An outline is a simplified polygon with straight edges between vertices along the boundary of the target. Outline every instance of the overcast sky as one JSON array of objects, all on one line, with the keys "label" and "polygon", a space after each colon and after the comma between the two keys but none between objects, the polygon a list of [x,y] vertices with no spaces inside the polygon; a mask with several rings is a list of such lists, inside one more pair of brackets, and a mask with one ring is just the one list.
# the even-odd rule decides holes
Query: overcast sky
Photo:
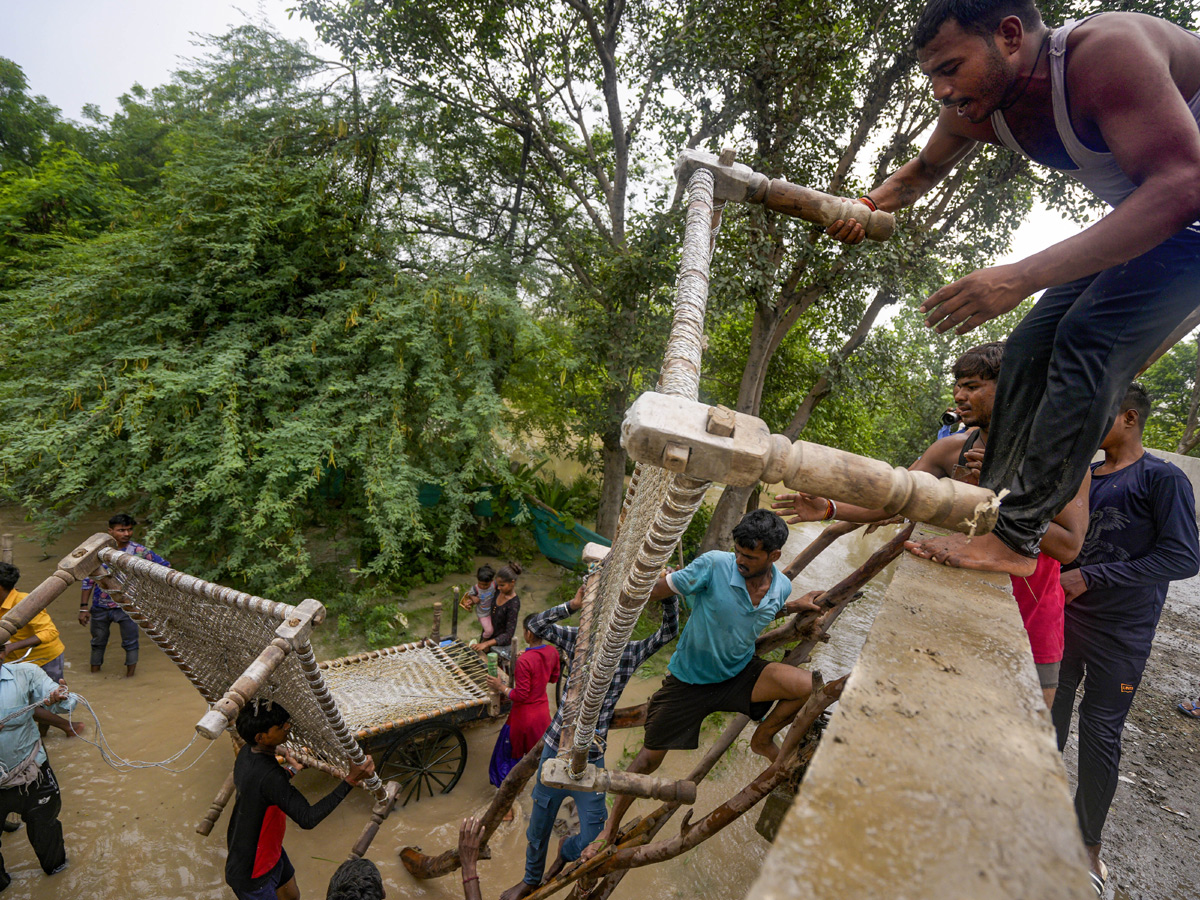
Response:
[{"label": "overcast sky", "polygon": [[[287,7],[296,0],[248,0],[238,3],[221,0],[7,0],[3,4],[3,25],[0,29],[0,55],[12,59],[24,69],[33,94],[43,94],[69,118],[80,120],[82,105],[93,102],[107,115],[117,110],[117,98],[137,82],[148,88],[164,83],[185,58],[196,54],[195,34],[218,34],[250,18],[264,18],[286,36],[316,44],[315,30],[307,23],[287,17]],[[1004,261],[1022,258],[1080,230],[1048,210],[1038,210],[1017,234],[1012,252]]]}]

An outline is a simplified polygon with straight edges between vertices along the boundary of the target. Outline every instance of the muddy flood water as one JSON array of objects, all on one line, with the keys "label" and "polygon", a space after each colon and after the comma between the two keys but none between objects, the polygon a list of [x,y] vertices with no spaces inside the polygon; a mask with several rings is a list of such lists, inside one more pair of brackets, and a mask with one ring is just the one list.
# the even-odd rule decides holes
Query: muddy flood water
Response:
[{"label": "muddy flood water", "polygon": [[[194,831],[228,772],[234,755],[225,738],[213,744],[198,738],[170,772],[154,767],[118,770],[105,763],[96,747],[52,730],[45,745],[61,785],[69,869],[51,879],[42,874],[23,831],[2,836],[5,863],[14,880],[4,898],[104,900],[214,900],[233,896],[223,882],[227,811],[208,838]],[[186,679],[153,643],[143,636],[137,677],[126,679],[116,628],[102,673],[88,672],[88,630],[77,622],[79,592],[72,588],[49,607],[67,648],[67,685],[89,701],[99,718],[99,729],[81,704],[74,717],[89,723],[88,740],[104,739],[115,754],[130,760],[161,761],[187,746],[207,705]],[[394,811],[367,854],[381,869],[389,898],[461,898],[458,876],[422,883],[410,877],[399,862],[397,851],[412,844],[434,854],[456,845],[460,819],[483,813],[494,792],[487,779],[487,762],[502,719],[468,728],[468,767],[454,791]],[[743,897],[769,847],[754,831],[757,810],[684,857],[629,874],[618,893],[632,897]],[[324,897],[329,877],[348,852],[368,818],[371,798],[356,790],[319,827],[306,833],[292,823],[284,839],[304,897]],[[19,589],[29,591],[51,573],[57,561],[94,532],[105,530],[101,516],[72,529],[44,553],[17,509],[0,507],[0,531],[16,534],[14,561],[23,571]],[[491,841],[492,858],[479,864],[484,897],[493,897],[522,878],[529,799],[527,787],[514,822],[503,824]],[[829,679],[845,673],[857,653],[890,573],[886,573],[837,623],[834,642],[823,647],[815,664]],[[843,538],[796,581],[797,590],[829,586],[862,561],[892,530],[869,536]],[[742,788],[762,767],[741,743],[700,787],[696,818]],[[640,745],[641,729],[612,732],[607,760],[610,766],[626,763]],[[633,679],[621,704],[640,703],[658,686],[665,658],[653,676]],[[333,780],[318,772],[305,771],[295,783],[313,801],[333,787]],[[700,754],[672,753],[663,773],[682,777]],[[795,529],[783,560],[789,560],[819,529]],[[531,581],[532,609],[543,608],[548,591]],[[718,731],[708,728],[702,741],[711,741]],[[648,807],[638,800],[631,816]]]}]

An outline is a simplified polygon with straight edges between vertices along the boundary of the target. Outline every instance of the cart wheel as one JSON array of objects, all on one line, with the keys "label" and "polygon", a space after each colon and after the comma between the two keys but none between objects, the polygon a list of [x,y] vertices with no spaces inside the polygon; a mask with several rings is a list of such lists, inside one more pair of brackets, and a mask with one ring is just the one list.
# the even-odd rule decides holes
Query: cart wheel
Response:
[{"label": "cart wheel", "polygon": [[461,776],[466,766],[467,750],[465,738],[461,730],[452,724],[437,722],[425,722],[401,732],[381,758],[378,773],[383,781],[398,781],[402,807],[412,800],[420,801],[421,797],[450,792]]}]

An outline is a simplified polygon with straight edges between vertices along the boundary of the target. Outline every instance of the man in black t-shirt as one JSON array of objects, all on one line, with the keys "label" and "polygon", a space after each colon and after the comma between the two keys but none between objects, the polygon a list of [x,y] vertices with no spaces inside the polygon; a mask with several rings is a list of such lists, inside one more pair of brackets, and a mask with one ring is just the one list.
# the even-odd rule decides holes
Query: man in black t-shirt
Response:
[{"label": "man in black t-shirt", "polygon": [[1117,784],[1123,726],[1147,660],[1169,582],[1194,576],[1200,568],[1200,555],[1193,489],[1187,477],[1175,466],[1146,452],[1141,439],[1150,404],[1144,390],[1136,383],[1128,388],[1112,428],[1100,446],[1106,458],[1092,467],[1089,529],[1078,558],[1060,576],[1066,598],[1063,660],[1052,715],[1061,751],[1066,745],[1077,686],[1084,679],[1084,693],[1080,704],[1078,782],[1075,807],[1090,859],[1094,887],[1102,893],[1108,873],[1100,859],[1101,833]]},{"label": "man in black t-shirt", "polygon": [[368,756],[364,765],[351,765],[347,778],[313,806],[289,781],[300,766],[289,754],[287,769],[276,758],[277,749],[287,741],[291,726],[290,715],[280,704],[255,698],[239,714],[234,726],[245,742],[235,761],[234,776],[237,797],[230,819],[227,837],[226,881],[240,900],[294,900],[300,896],[293,868],[282,846],[287,817],[306,830],[314,827],[333,811],[354,785],[374,772],[373,761]]}]

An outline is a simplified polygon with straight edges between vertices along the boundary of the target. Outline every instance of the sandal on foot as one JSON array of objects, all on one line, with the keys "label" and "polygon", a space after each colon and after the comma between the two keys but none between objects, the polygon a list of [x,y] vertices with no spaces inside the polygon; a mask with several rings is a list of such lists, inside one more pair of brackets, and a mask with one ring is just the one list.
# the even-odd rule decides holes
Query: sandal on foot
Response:
[{"label": "sandal on foot", "polygon": [[1100,861],[1100,875],[1094,872],[1089,870],[1089,875],[1092,885],[1096,891],[1098,899],[1103,897],[1108,878],[1108,871],[1103,861]]},{"label": "sandal on foot", "polygon": [[1195,701],[1183,701],[1177,705],[1177,709],[1181,714],[1194,719],[1200,719],[1200,708]]}]

